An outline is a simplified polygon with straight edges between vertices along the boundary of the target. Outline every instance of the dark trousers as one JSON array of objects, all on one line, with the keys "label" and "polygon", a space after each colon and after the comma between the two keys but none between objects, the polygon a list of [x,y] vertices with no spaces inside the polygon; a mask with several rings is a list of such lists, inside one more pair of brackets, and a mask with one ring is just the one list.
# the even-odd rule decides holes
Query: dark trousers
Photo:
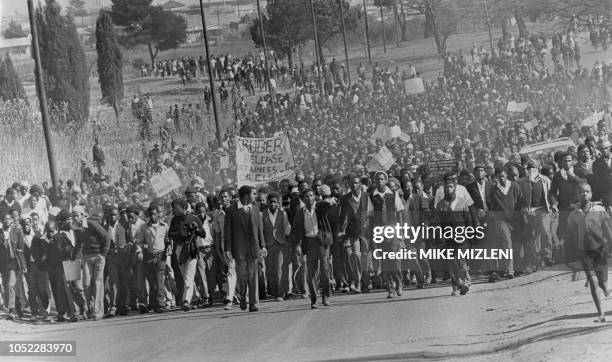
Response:
[{"label": "dark trousers", "polygon": [[41,270],[36,264],[32,264],[26,276],[28,287],[28,300],[32,315],[36,316],[39,315],[45,315],[49,304],[49,299],[47,287],[49,281],[47,273],[45,270]]},{"label": "dark trousers", "polygon": [[288,264],[289,258],[287,245],[283,244],[275,243],[267,247],[268,253],[265,260],[266,268],[266,274],[268,293],[275,298],[281,297],[285,297],[287,292],[288,280]]},{"label": "dark trousers", "polygon": [[165,306],[165,290],[164,286],[165,280],[165,270],[166,266],[164,257],[166,252],[153,253],[145,252],[144,257],[144,267],[146,278],[150,288],[149,292],[150,306],[154,308],[160,308]]},{"label": "dark trousers", "polygon": [[258,258],[248,258],[246,259],[236,259],[237,287],[238,292],[241,298],[241,307],[245,307],[246,305],[247,287],[248,289],[248,293],[249,305],[256,305],[258,302]]},{"label": "dark trousers", "polygon": [[350,284],[354,284],[356,288],[360,288],[361,277],[362,273],[361,252],[361,238],[348,238],[344,243],[344,266],[348,277],[348,281]]},{"label": "dark trousers", "polygon": [[64,274],[63,267],[61,265],[57,266],[49,267],[47,273],[48,271],[49,280],[58,316],[63,316],[67,313],[69,318],[74,315],[74,306],[72,307],[68,304],[72,302],[72,298],[68,298],[67,282],[66,282]]},{"label": "dark trousers", "polygon": [[304,239],[307,246],[306,256],[308,275],[308,284],[310,292],[311,303],[316,303],[318,290],[320,285],[323,297],[329,297],[330,293],[329,257],[329,246],[322,244],[318,238],[307,238]]},{"label": "dark trousers", "polygon": [[202,247],[201,246],[197,263],[195,282],[200,294],[201,298],[210,298],[213,291],[214,291],[215,285],[210,283],[213,282],[214,284],[214,279],[212,276],[213,252],[212,247],[208,246],[206,247]]},{"label": "dark trousers", "polygon": [[289,252],[291,258],[292,270],[293,293],[300,294],[305,294],[308,292],[307,273],[307,266],[304,262],[304,258],[303,251],[298,253],[297,249],[293,246],[291,246]]},{"label": "dark trousers", "polygon": [[109,277],[109,307],[114,307],[123,310],[127,310],[129,305],[130,295],[129,281],[130,277],[130,253],[124,250],[120,250],[116,253],[109,255],[108,271]]}]

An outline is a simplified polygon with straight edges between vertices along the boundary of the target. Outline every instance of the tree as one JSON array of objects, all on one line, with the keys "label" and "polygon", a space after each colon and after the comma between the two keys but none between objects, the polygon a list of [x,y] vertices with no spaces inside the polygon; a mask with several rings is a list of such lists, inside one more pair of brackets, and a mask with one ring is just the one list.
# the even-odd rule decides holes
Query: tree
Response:
[{"label": "tree", "polygon": [[59,107],[67,111],[66,122],[73,122],[78,125],[82,125],[88,118],[90,97],[89,92],[89,76],[86,58],[71,16],[61,15],[61,8],[55,0],[45,0],[45,6],[39,5],[36,10],[36,20],[40,49],[41,59],[47,96],[51,100],[52,106]]},{"label": "tree", "polygon": [[410,0],[407,4],[408,8],[412,9],[425,16],[426,38],[428,33],[433,35],[437,50],[439,55],[446,54],[446,42],[449,36],[456,31],[458,20],[458,13],[452,2],[448,0]]},{"label": "tree", "polygon": [[181,16],[169,11],[165,10],[158,6],[151,5],[152,0],[112,0],[112,8],[111,12],[113,23],[123,27],[123,36],[119,36],[119,41],[124,45],[130,47],[140,44],[147,45],[152,65],[154,64],[156,57],[160,51],[177,48],[182,43],[186,41],[187,36],[186,32],[187,26],[186,20]]},{"label": "tree", "polygon": [[83,0],[69,0],[69,5],[67,9],[68,14],[69,14],[74,17],[80,17],[81,19],[81,23],[83,26],[83,18],[87,15],[87,11],[85,9],[85,1]]},{"label": "tree", "polygon": [[[267,16],[263,15],[263,22],[267,45],[279,53],[287,55],[289,62],[291,68],[293,64],[293,55],[296,47],[303,44],[312,39],[312,26],[309,17],[305,16],[310,11],[306,1],[300,0],[279,0],[275,1],[269,1],[266,8]],[[256,45],[262,46],[260,19],[255,19],[249,29],[252,39]]]},{"label": "tree", "polygon": [[[319,43],[319,55],[322,61],[324,61],[323,49],[323,45],[336,36],[342,33],[342,25],[338,3],[337,1],[319,0],[313,0],[314,9],[316,20]],[[345,28],[347,32],[351,31],[357,28],[361,17],[361,13],[358,8],[350,6],[345,0],[342,0],[342,4],[344,11],[344,16]]]},{"label": "tree", "polygon": [[23,29],[21,25],[13,20],[11,20],[7,27],[1,34],[5,37],[3,38],[9,39],[27,37],[28,35]]},{"label": "tree", "polygon": [[26,95],[22,84],[14,68],[11,60],[9,55],[7,54],[5,58],[0,60],[0,99],[5,100],[26,99]]},{"label": "tree", "polygon": [[119,111],[118,104],[124,95],[123,89],[122,68],[122,56],[112,23],[111,14],[107,11],[103,10],[98,17],[96,24],[96,43],[98,75],[103,99],[103,101],[111,105],[114,109],[117,120],[119,116]]}]

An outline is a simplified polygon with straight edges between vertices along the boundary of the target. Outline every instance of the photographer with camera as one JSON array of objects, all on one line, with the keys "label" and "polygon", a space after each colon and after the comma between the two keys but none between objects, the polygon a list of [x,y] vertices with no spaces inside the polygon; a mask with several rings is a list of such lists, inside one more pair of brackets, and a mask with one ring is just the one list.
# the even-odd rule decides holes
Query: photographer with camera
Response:
[{"label": "photographer with camera", "polygon": [[191,310],[191,301],[194,290],[194,280],[197,264],[197,260],[199,253],[196,241],[197,237],[205,238],[206,234],[203,228],[202,222],[194,215],[187,212],[188,206],[188,201],[182,198],[172,201],[173,216],[168,233],[175,246],[173,254],[177,259],[184,283],[182,294],[183,302],[183,310],[187,311]]}]

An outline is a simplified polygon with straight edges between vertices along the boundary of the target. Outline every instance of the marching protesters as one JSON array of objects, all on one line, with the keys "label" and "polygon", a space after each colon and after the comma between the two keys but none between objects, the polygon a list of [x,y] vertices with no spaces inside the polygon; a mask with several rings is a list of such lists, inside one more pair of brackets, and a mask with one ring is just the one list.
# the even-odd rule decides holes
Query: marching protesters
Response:
[{"label": "marching protesters", "polygon": [[2,221],[2,232],[0,235],[0,271],[2,275],[2,283],[5,292],[4,299],[9,311],[7,319],[12,320],[18,316],[21,318],[26,301],[25,289],[23,284],[24,278],[24,274],[27,273],[27,261],[24,252],[27,247],[23,233],[11,216],[7,214]]},{"label": "marching protesters", "polygon": [[269,294],[278,301],[282,301],[286,297],[288,290],[288,274],[289,258],[287,240],[291,229],[286,212],[281,207],[281,198],[278,193],[274,192],[267,195],[267,208],[262,212],[263,232],[265,243],[268,254],[265,260],[266,264],[266,277]]},{"label": "marching protesters", "polygon": [[183,281],[183,289],[179,290],[179,294],[182,298],[182,307],[185,312],[191,310],[191,302],[194,291],[194,280],[196,272],[199,252],[196,243],[196,237],[206,238],[206,235],[203,229],[201,221],[194,215],[187,212],[189,204],[186,199],[177,199],[172,202],[172,207],[173,217],[170,224],[168,233],[170,238],[173,242],[173,255],[178,263]]},{"label": "marching protesters", "polygon": [[220,201],[218,207],[213,214],[213,222],[211,226],[211,231],[213,235],[213,240],[216,259],[212,264],[218,268],[216,274],[220,276],[224,279],[222,283],[223,300],[224,310],[231,310],[237,281],[235,259],[232,258],[231,251],[227,249],[224,240],[224,228],[226,212],[231,204],[231,198],[230,193],[226,190],[220,190],[219,195]]},{"label": "marching protesters", "polygon": [[227,252],[232,253],[227,255],[230,260],[235,258],[237,278],[237,289],[240,296],[240,309],[247,310],[247,295],[250,313],[258,311],[258,259],[261,255],[264,259],[267,255],[263,233],[263,226],[260,212],[253,203],[255,196],[255,189],[250,186],[242,186],[238,191],[239,199],[226,210],[223,235]]},{"label": "marching protesters", "polygon": [[[607,298],[610,293],[607,286],[608,274],[608,253],[612,239],[612,232],[609,222],[609,217],[605,210],[605,208],[598,203],[592,202],[592,190],[590,184],[582,182],[579,187],[580,201],[580,206],[571,212],[568,219],[568,240],[577,244],[577,249],[581,251],[577,256],[570,256],[581,260],[583,268],[586,274],[592,297],[598,313],[598,317],[594,322],[606,322],[605,312],[601,305],[601,301],[596,287],[600,287]],[[593,273],[597,279],[597,286],[595,283]]]},{"label": "marching protesters", "polygon": [[94,320],[103,318],[104,314],[104,270],[106,261],[106,257],[109,251],[111,238],[104,228],[97,221],[88,219],[83,206],[77,206],[73,208],[72,214],[75,227],[73,231],[76,242],[75,251],[76,255],[81,256],[83,265],[83,279],[82,283],[88,308],[87,317]]},{"label": "marching protesters", "polygon": [[[129,248],[131,256],[130,264],[133,271],[133,281],[132,286],[135,286],[134,294],[134,298],[130,298],[135,302],[135,306],[141,314],[148,312],[148,294],[146,288],[146,281],[143,256],[143,237],[142,233],[145,222],[140,216],[140,208],[135,205],[130,205],[125,208],[125,216],[128,224],[124,227],[126,232],[126,243]],[[131,304],[134,305],[133,301]]]},{"label": "marching protesters", "polygon": [[107,265],[109,289],[108,302],[109,303],[108,316],[113,317],[118,314],[125,315],[129,312],[129,283],[128,283],[130,263],[130,255],[128,246],[126,242],[126,232],[123,226],[119,221],[119,208],[113,205],[106,209],[105,216],[102,226],[107,232],[111,242],[106,264]]},{"label": "marching protesters", "polygon": [[369,291],[369,278],[368,257],[369,251],[368,224],[368,195],[362,189],[360,178],[354,174],[350,174],[347,178],[349,185],[350,192],[342,196],[340,200],[340,216],[338,221],[340,225],[339,236],[342,240],[344,267],[347,274],[350,291],[356,293]]},{"label": "marching protesters", "polygon": [[[370,224],[372,228],[383,226],[394,226],[398,223],[403,224],[403,215],[404,205],[398,193],[391,190],[387,185],[389,180],[388,175],[384,172],[378,172],[373,176],[377,186],[369,196],[368,214],[370,218]],[[387,298],[392,298],[396,295],[401,297],[403,284],[402,285],[401,259],[383,259],[381,265],[382,272],[384,281],[386,282],[388,294]],[[398,238],[394,237],[382,241],[382,248],[383,252],[397,252],[401,247],[401,243]]]},{"label": "marching protesters", "polygon": [[166,311],[165,302],[165,278],[167,250],[170,246],[168,235],[168,225],[160,220],[159,209],[156,205],[151,205],[147,210],[147,214],[149,221],[143,227],[143,259],[145,274],[150,290],[149,294],[151,302],[149,307],[158,313],[162,313]]},{"label": "marching protesters", "polygon": [[[473,225],[471,214],[466,200],[458,197],[456,193],[456,178],[450,174],[444,177],[444,197],[435,208],[437,223],[441,228],[448,227],[456,228]],[[444,261],[447,266],[447,271],[451,274],[452,288],[452,296],[463,295],[469,292],[471,282],[467,264],[465,258],[458,258],[456,254],[451,260]],[[443,249],[449,248],[455,250],[466,248],[467,240],[463,241],[451,239],[443,239]]]},{"label": "marching protesters", "polygon": [[[31,321],[35,321],[38,318],[47,322],[51,321],[47,311],[49,307],[49,279],[47,270],[48,264],[48,251],[50,244],[50,239],[55,231],[54,229],[48,233],[43,230],[43,234],[35,236],[29,246],[26,257],[28,264],[28,270],[26,276],[28,291],[28,298],[31,314]],[[47,222],[44,228],[49,229],[48,224],[53,223],[52,228],[56,227],[53,222]]]},{"label": "marching protesters", "polygon": [[310,294],[311,308],[314,309],[320,308],[317,302],[317,295],[320,286],[322,293],[321,303],[325,306],[330,306],[329,299],[331,291],[330,280],[330,269],[329,264],[330,246],[333,241],[332,230],[322,205],[323,201],[318,203],[315,200],[316,196],[313,190],[307,189],[303,191],[302,196],[305,206],[297,211],[295,218],[291,226],[291,236],[294,240],[296,251],[299,253],[303,251],[306,256],[308,275],[308,287]]},{"label": "marching protesters", "polygon": [[198,202],[195,206],[195,214],[202,223],[202,227],[206,235],[204,238],[198,237],[196,240],[199,254],[197,264],[196,283],[198,291],[200,295],[200,300],[197,307],[203,308],[212,305],[212,294],[215,288],[215,283],[216,277],[212,275],[214,268],[214,259],[212,246],[213,242],[213,236],[211,231],[212,215],[212,210],[205,202]]}]

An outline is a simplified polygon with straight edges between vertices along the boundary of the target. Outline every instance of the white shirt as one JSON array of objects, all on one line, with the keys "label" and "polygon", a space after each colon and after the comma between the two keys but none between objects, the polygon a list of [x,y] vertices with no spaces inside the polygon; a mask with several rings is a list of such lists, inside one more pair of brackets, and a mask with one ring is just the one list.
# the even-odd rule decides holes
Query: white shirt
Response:
[{"label": "white shirt", "polygon": [[486,197],[486,180],[483,180],[482,185],[480,182],[476,181],[480,195],[483,202],[484,211],[485,210],[487,210]]},{"label": "white shirt", "polygon": [[273,213],[272,211],[269,211],[269,218],[273,226],[275,223],[275,221],[279,211],[277,209],[277,211]]},{"label": "white shirt", "polygon": [[242,209],[246,211],[250,211],[252,206],[252,204],[243,205],[240,200],[238,200],[237,205],[238,209]]},{"label": "white shirt", "polygon": [[[466,201],[468,208],[474,204],[473,200],[469,194],[469,193],[465,187],[457,183],[455,191],[457,199],[462,199]],[[437,205],[444,197],[444,193],[443,186],[440,186],[436,191],[435,195],[434,204],[434,209]]]},{"label": "white shirt", "polygon": [[[405,209],[404,204],[400,197],[398,192],[395,192],[394,203],[396,213],[397,212],[402,211]],[[386,194],[393,194],[393,192],[390,188],[386,186],[385,191],[381,193],[378,189],[374,189],[373,196],[379,195],[384,198],[385,193]],[[368,199],[367,215],[371,217],[374,213],[374,207],[371,200],[372,199]]]},{"label": "white shirt", "polygon": [[68,231],[62,231],[62,233],[63,233],[67,236],[71,243],[74,248],[76,246],[75,241],[75,237],[73,229]]}]

